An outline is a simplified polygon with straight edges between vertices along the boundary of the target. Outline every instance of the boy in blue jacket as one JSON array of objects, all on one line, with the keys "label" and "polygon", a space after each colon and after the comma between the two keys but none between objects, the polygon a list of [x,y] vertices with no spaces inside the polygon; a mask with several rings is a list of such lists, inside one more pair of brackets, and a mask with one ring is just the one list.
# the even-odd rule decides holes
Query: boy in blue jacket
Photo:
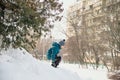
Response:
[{"label": "boy in blue jacket", "polygon": [[58,56],[58,55],[60,51],[62,46],[64,46],[65,42],[65,39],[63,39],[63,40],[59,42],[60,43],[54,42],[52,43],[52,47],[48,50],[47,54],[47,58],[48,60],[52,60],[52,64],[51,65],[56,68],[59,64],[61,60],[61,56]]}]

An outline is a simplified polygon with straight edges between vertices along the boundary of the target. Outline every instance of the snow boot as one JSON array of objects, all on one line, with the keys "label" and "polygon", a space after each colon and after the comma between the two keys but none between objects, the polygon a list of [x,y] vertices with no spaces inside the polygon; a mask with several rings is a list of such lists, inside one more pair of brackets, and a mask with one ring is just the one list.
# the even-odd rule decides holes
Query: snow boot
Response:
[{"label": "snow boot", "polygon": [[55,62],[52,62],[51,66],[55,67],[56,69],[57,66]]}]

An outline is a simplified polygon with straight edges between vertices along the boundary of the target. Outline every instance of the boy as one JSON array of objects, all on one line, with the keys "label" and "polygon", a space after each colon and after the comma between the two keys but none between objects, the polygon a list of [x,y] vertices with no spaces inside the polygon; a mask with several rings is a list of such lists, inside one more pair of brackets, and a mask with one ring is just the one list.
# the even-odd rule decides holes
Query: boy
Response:
[{"label": "boy", "polygon": [[52,60],[52,64],[51,65],[56,68],[59,64],[61,60],[61,56],[58,56],[58,55],[60,51],[62,46],[64,46],[65,42],[65,39],[63,39],[63,40],[59,42],[60,43],[54,42],[52,43],[52,47],[48,50],[47,54],[47,58],[48,60]]}]

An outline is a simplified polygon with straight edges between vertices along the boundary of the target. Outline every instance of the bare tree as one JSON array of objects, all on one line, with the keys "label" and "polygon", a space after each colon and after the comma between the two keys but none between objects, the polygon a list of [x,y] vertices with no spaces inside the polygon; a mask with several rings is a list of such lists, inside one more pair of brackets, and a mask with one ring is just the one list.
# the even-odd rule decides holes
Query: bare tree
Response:
[{"label": "bare tree", "polygon": [[109,33],[109,44],[110,42],[109,46],[111,50],[111,59],[112,63],[110,63],[114,65],[110,67],[113,67],[110,69],[115,70],[119,70],[120,66],[119,58],[120,58],[119,54],[120,52],[120,19],[119,21],[120,17],[120,14],[119,16],[120,12],[120,4],[119,6],[120,1],[112,0],[111,1],[110,3],[109,1],[109,5],[104,8],[106,10],[104,10],[106,14],[106,23],[109,30],[108,29]]}]

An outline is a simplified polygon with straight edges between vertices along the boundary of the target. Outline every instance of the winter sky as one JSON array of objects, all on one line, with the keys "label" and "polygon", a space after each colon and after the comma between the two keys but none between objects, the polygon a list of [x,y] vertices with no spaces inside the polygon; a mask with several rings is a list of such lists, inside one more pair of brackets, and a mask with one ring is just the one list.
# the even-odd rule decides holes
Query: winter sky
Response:
[{"label": "winter sky", "polygon": [[67,37],[63,34],[63,32],[66,28],[66,24],[65,17],[67,13],[67,10],[70,5],[75,4],[73,3],[77,0],[61,0],[59,1],[63,2],[63,6],[64,10],[63,14],[63,18],[60,22],[56,22],[55,24],[55,28],[52,30],[52,34],[53,38],[58,39],[63,39]]}]

